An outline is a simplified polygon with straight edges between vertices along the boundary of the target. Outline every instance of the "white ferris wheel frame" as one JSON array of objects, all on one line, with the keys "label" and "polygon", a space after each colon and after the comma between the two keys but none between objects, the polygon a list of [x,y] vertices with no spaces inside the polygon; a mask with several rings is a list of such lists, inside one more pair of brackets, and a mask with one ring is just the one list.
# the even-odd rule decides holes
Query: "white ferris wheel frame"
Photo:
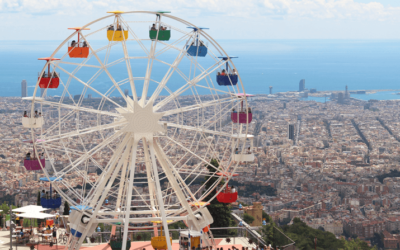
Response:
[{"label": "white ferris wheel frame", "polygon": [[[125,27],[129,27],[129,34],[133,36],[134,40],[140,44],[143,50],[147,50],[141,41],[146,39],[139,39],[125,20],[121,19],[121,15],[134,14],[143,14],[160,15],[159,22],[161,24],[161,17],[166,17],[189,26],[198,28],[197,32],[209,41],[219,54],[227,57],[230,65],[238,72],[235,66],[223,48],[210,36],[204,31],[193,24],[182,19],[163,13],[144,11],[133,11],[105,16],[87,24],[67,37],[56,49],[49,58],[53,58],[75,35],[79,34],[87,43],[91,53],[89,57],[94,56],[101,66],[85,65],[86,59],[81,63],[69,63],[79,67],[71,73],[59,66],[64,61],[48,61],[42,70],[32,97],[27,99],[32,100],[31,115],[35,108],[35,104],[50,105],[71,110],[71,114],[77,111],[89,112],[94,114],[121,117],[121,114],[94,109],[80,107],[81,101],[73,105],[51,102],[36,96],[42,76],[48,64],[60,70],[70,77],[66,84],[60,81],[64,88],[63,98],[66,94],[73,101],[72,95],[68,92],[68,85],[70,80],[74,79],[98,94],[103,98],[120,108],[126,110],[131,103],[119,87],[129,81],[134,101],[143,107],[146,103],[155,102],[162,90],[166,90],[171,94],[154,106],[154,111],[157,111],[203,79],[210,76],[226,62],[221,59],[207,69],[202,69],[202,73],[191,79],[186,77],[186,84],[174,92],[170,91],[166,85],[169,79],[176,70],[183,77],[177,66],[185,56],[189,58],[193,64],[193,59],[187,55],[186,50],[174,46],[180,39],[170,44],[155,39],[151,43],[151,48],[147,55],[148,62],[141,99],[138,98],[130,65],[130,60],[125,40],[121,41],[123,48],[129,79],[117,83],[107,69],[110,65],[104,64],[96,52],[106,49],[116,44],[112,41],[105,47],[95,50],[80,30],[105,19],[113,17],[123,20]],[[126,245],[129,223],[123,223],[127,221],[137,223],[149,222],[149,218],[129,218],[133,214],[152,214],[151,220],[161,220],[165,231],[165,235],[169,235],[168,220],[178,221],[190,219],[195,220],[195,215],[183,191],[188,192],[195,202],[199,202],[182,179],[174,166],[168,159],[163,150],[157,142],[157,138],[143,142],[147,174],[156,179],[153,188],[159,205],[152,203],[151,206],[154,210],[157,206],[159,211],[155,212],[150,210],[134,211],[101,211],[102,205],[118,172],[129,167],[134,170],[137,148],[140,139],[125,136],[114,153],[104,170],[106,174],[102,177],[105,181],[96,186],[105,192],[93,193],[90,205],[94,208],[91,217],[86,230],[83,235],[87,235],[90,225],[98,223],[109,223],[120,222],[124,224],[123,249]],[[94,67],[107,73],[115,88],[125,100],[127,107],[123,107],[101,92],[90,86],[91,82],[97,78],[85,82],[76,77],[75,73],[83,67]],[[149,99],[147,101],[148,88],[153,65],[156,59],[156,50],[157,42],[165,45],[167,50],[172,48],[178,50],[180,54],[170,66],[168,71]],[[164,208],[157,167],[156,157],[167,176],[182,208],[177,210],[165,210]],[[104,130],[119,127],[124,122],[115,122],[113,123],[80,130],[79,128],[63,135],[47,137],[45,143],[37,142],[34,129],[30,129],[35,153],[38,156],[37,146],[42,146],[46,143],[75,136],[90,133],[95,130]],[[164,116],[198,110],[202,108],[231,101],[232,97],[197,104],[166,111]],[[76,167],[92,155],[87,153],[100,150],[117,137],[125,132],[117,131],[114,135],[107,138],[100,144],[88,151],[84,156],[77,159],[68,171],[76,171],[84,176]],[[220,136],[232,137],[232,135],[225,132],[196,127],[193,127],[167,122],[167,127],[177,128],[192,131]],[[225,177],[221,176],[202,198],[207,196],[215,189],[223,179],[227,180],[211,199],[214,199],[224,189],[233,175]],[[130,207],[135,171],[130,171],[130,181],[127,188],[126,203],[125,207]],[[79,248],[85,237],[81,237],[77,242],[70,241],[69,249]],[[186,148],[189,154],[197,157],[205,164],[210,164],[207,160]],[[226,168],[231,173],[235,173],[239,161]],[[245,131],[240,124],[240,132],[246,139],[249,126],[245,126]],[[220,93],[231,94],[231,92],[216,90],[213,83],[210,89]],[[246,94],[239,73],[238,82],[244,94]],[[65,200],[72,204],[70,197],[64,195],[62,191],[58,190]],[[179,142],[167,136],[166,138],[172,143],[179,145]],[[123,190],[124,186],[120,186],[118,192],[118,198]],[[247,111],[247,98],[243,97],[243,100]],[[188,216],[176,216],[187,211]],[[188,33],[182,38],[188,38],[186,44],[190,39]],[[169,241],[167,239],[168,249],[172,249]],[[44,171],[46,178],[50,177],[47,171]],[[167,216],[166,212],[171,213],[175,216]],[[107,219],[103,216],[115,216]],[[242,153],[246,150],[243,144]],[[194,229],[201,231],[202,227]],[[207,146],[211,148],[211,141]],[[225,114],[231,111],[226,109]],[[116,61],[110,64],[120,63]],[[153,216],[159,213],[159,217]],[[60,119],[58,126],[61,126]],[[43,128],[40,133],[43,135]],[[124,148],[131,148],[125,151]],[[205,204],[198,208],[205,207]],[[152,170],[154,174],[148,172]],[[59,181],[62,176],[58,176]],[[154,202],[154,198],[149,201]],[[213,244],[208,241],[208,245]],[[216,177],[215,173],[212,177]],[[102,29],[92,33],[98,32]]]}]

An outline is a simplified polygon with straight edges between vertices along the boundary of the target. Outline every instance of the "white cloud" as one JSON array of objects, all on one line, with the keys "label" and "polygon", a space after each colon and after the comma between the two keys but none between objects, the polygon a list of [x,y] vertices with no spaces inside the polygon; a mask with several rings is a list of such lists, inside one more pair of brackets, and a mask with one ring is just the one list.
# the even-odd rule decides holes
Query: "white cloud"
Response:
[{"label": "white cloud", "polygon": [[353,0],[249,0],[245,1],[241,0],[194,0],[190,1],[178,0],[163,0],[143,1],[121,0],[97,0],[93,1],[89,0],[0,0],[0,12],[22,12],[30,14],[56,14],[75,15],[92,11],[107,10],[113,9],[116,7],[126,10],[149,10],[168,9],[184,13],[185,12],[195,15],[221,15],[251,18],[257,17],[302,18],[333,19],[382,20],[397,18],[400,16],[400,8],[386,7],[377,2],[363,3],[358,3]]}]

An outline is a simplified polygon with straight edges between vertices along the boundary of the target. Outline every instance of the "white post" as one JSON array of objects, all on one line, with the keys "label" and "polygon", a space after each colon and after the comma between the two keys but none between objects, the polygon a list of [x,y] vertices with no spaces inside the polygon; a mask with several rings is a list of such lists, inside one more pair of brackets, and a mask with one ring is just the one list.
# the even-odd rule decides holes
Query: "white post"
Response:
[{"label": "white post", "polygon": [[[156,194],[160,213],[161,213],[162,222],[164,227],[165,235],[168,248],[168,250],[172,250],[172,248],[169,233],[168,225],[165,211],[163,199],[161,189],[158,173],[156,162],[154,149],[153,145],[153,141],[149,141],[151,160],[152,160],[153,174],[155,181],[157,191]],[[149,149],[144,149],[147,150]]]},{"label": "white post", "polygon": [[125,211],[124,230],[122,246],[121,250],[125,250],[126,248],[128,233],[129,222],[132,193],[134,179],[135,169],[136,156],[137,150],[138,141],[135,137],[134,140],[131,154],[130,177],[127,191],[126,200]]}]

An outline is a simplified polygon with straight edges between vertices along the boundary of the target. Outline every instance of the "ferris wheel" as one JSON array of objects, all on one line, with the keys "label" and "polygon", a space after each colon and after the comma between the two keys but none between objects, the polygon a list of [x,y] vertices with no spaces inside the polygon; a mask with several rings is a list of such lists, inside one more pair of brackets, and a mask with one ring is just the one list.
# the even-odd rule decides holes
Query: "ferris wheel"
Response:
[{"label": "ferris wheel", "polygon": [[[82,27],[71,28],[74,32],[60,44],[50,57],[40,59],[47,61],[39,75],[33,97],[24,98],[31,102],[31,111],[22,118],[23,126],[31,129],[33,149],[32,155],[23,160],[28,171],[43,170],[48,180],[61,197],[73,207],[70,216],[71,235],[68,244],[69,249],[79,249],[85,237],[91,235],[99,223],[110,224],[123,230],[122,250],[127,244],[129,231],[162,226],[165,235],[169,235],[168,224],[183,220],[189,228],[203,233],[203,245],[213,245],[211,231],[207,229],[214,220],[206,206],[213,198],[228,204],[237,200],[237,193],[229,188],[228,183],[242,163],[254,161],[253,146],[253,136],[247,132],[251,126],[252,115],[239,73],[232,61],[233,56],[229,56],[215,40],[202,28],[164,12],[134,11],[130,12],[115,11]],[[56,205],[50,196],[47,201],[54,208],[61,204],[58,196]],[[172,249],[170,241],[165,239],[165,249]]]}]

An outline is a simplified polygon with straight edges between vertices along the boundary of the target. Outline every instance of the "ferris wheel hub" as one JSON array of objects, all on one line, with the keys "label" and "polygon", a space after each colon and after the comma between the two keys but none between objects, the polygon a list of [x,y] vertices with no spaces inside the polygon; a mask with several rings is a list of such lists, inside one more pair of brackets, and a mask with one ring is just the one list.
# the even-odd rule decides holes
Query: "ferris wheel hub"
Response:
[{"label": "ferris wheel hub", "polygon": [[122,130],[123,132],[130,133],[134,134],[138,141],[139,140],[144,137],[148,139],[153,138],[154,134],[158,133],[162,133],[164,131],[163,127],[159,124],[159,120],[163,117],[164,113],[155,113],[153,110],[153,102],[149,102],[144,108],[137,102],[131,101],[133,102],[128,102],[126,109],[117,109],[126,120],[128,122]]}]

